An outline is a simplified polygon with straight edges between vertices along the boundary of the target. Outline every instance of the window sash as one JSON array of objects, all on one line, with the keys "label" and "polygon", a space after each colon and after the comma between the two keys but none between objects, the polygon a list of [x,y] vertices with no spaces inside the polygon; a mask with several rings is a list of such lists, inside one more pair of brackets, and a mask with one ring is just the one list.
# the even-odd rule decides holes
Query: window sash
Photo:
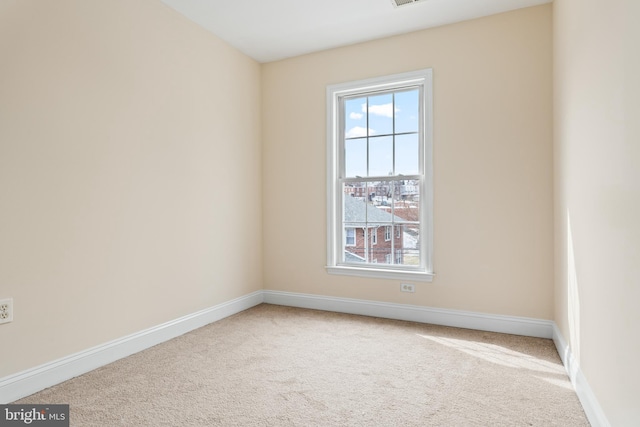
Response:
[{"label": "window sash", "polygon": [[[379,181],[394,177],[398,179],[423,179],[425,172],[425,164],[424,160],[425,156],[425,120],[425,88],[423,83],[418,84],[414,83],[407,83],[382,90],[362,91],[358,91],[349,95],[345,94],[336,96],[335,102],[337,102],[337,132],[338,152],[339,170],[338,179],[346,181],[367,179]],[[414,90],[418,90],[419,95],[418,102],[418,132],[401,132],[395,133],[395,113],[394,118],[393,133],[386,133],[348,138],[346,135],[345,122],[345,102],[350,99],[400,93]],[[393,158],[394,172],[396,167],[395,156],[395,152],[396,136],[410,135],[417,134],[419,143],[418,164],[419,170],[417,175],[405,175],[397,173],[386,175],[369,175],[369,158],[368,154],[370,145],[367,141],[367,176],[358,177],[346,177],[346,141],[351,141],[364,139],[368,141],[372,138],[388,137],[392,137],[393,141]],[[395,109],[395,101],[392,108]],[[367,118],[369,114],[367,110]]]}]

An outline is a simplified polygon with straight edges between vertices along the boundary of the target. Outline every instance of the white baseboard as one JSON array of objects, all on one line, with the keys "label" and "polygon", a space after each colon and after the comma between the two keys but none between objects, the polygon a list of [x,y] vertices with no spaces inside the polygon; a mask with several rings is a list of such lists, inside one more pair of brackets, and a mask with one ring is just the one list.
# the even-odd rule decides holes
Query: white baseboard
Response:
[{"label": "white baseboard", "polygon": [[559,354],[589,421],[593,427],[611,427],[602,409],[579,366],[567,343],[554,321],[553,328],[553,340]]},{"label": "white baseboard", "polygon": [[42,365],[4,378],[0,378],[0,404],[9,403],[87,372],[156,345],[216,321],[248,309],[263,302],[263,291],[257,291],[252,293],[145,330]]},{"label": "white baseboard", "polygon": [[553,321],[520,317],[499,315],[492,315],[480,313],[392,303],[304,294],[264,290],[264,303],[314,309],[337,312],[433,324],[463,328],[545,338],[553,338]]},{"label": "white baseboard", "polygon": [[602,409],[555,323],[551,321],[513,316],[495,315],[464,311],[354,299],[266,290],[255,292],[148,329],[13,375],[0,379],[0,404],[9,403],[143,350],[262,303],[329,311],[441,325],[455,327],[553,339],[559,353],[590,423],[595,427],[611,427]]}]

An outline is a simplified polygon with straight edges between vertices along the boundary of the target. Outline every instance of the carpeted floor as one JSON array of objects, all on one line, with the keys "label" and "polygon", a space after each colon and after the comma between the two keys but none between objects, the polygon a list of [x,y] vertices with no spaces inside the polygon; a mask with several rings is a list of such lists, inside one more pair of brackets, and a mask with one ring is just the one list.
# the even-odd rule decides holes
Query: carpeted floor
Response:
[{"label": "carpeted floor", "polygon": [[15,403],[70,403],[71,426],[468,426],[589,426],[588,422],[566,375],[552,341],[548,340],[277,306],[263,304],[20,400]]}]

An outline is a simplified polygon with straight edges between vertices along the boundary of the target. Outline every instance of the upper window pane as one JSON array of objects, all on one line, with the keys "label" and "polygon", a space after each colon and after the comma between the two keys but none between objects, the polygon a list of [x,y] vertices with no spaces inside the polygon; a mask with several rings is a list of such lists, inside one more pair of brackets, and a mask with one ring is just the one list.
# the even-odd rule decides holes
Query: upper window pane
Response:
[{"label": "upper window pane", "polygon": [[369,138],[369,176],[387,176],[393,174],[393,137],[389,136],[379,137]]},{"label": "upper window pane", "polygon": [[419,90],[415,89],[410,91],[398,92],[395,95],[395,133],[419,132]]},{"label": "upper window pane", "polygon": [[415,175],[419,173],[419,135],[416,133],[409,134],[397,135],[395,138],[395,174],[411,175]]},{"label": "upper window pane", "polygon": [[367,138],[359,138],[357,139],[353,139],[345,140],[345,177],[355,177],[359,176],[363,177],[367,175]]},{"label": "upper window pane", "polygon": [[369,135],[367,123],[366,109],[367,97],[351,99],[345,100],[344,115],[344,130],[346,139],[352,138],[365,137]]},{"label": "upper window pane", "polygon": [[370,134],[375,135],[389,135],[393,133],[394,125],[394,115],[393,94],[385,94],[381,95],[368,97],[368,102],[367,106],[363,105],[363,109],[368,112],[368,118]]}]

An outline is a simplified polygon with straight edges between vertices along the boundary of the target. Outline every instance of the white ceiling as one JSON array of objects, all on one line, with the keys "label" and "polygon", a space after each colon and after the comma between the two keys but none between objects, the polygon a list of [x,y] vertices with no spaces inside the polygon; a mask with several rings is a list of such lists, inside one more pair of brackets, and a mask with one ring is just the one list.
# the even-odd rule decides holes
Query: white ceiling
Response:
[{"label": "white ceiling", "polygon": [[551,2],[553,0],[423,0],[396,8],[389,0],[186,0],[160,0],[259,62],[267,62],[322,50],[442,25]]}]

